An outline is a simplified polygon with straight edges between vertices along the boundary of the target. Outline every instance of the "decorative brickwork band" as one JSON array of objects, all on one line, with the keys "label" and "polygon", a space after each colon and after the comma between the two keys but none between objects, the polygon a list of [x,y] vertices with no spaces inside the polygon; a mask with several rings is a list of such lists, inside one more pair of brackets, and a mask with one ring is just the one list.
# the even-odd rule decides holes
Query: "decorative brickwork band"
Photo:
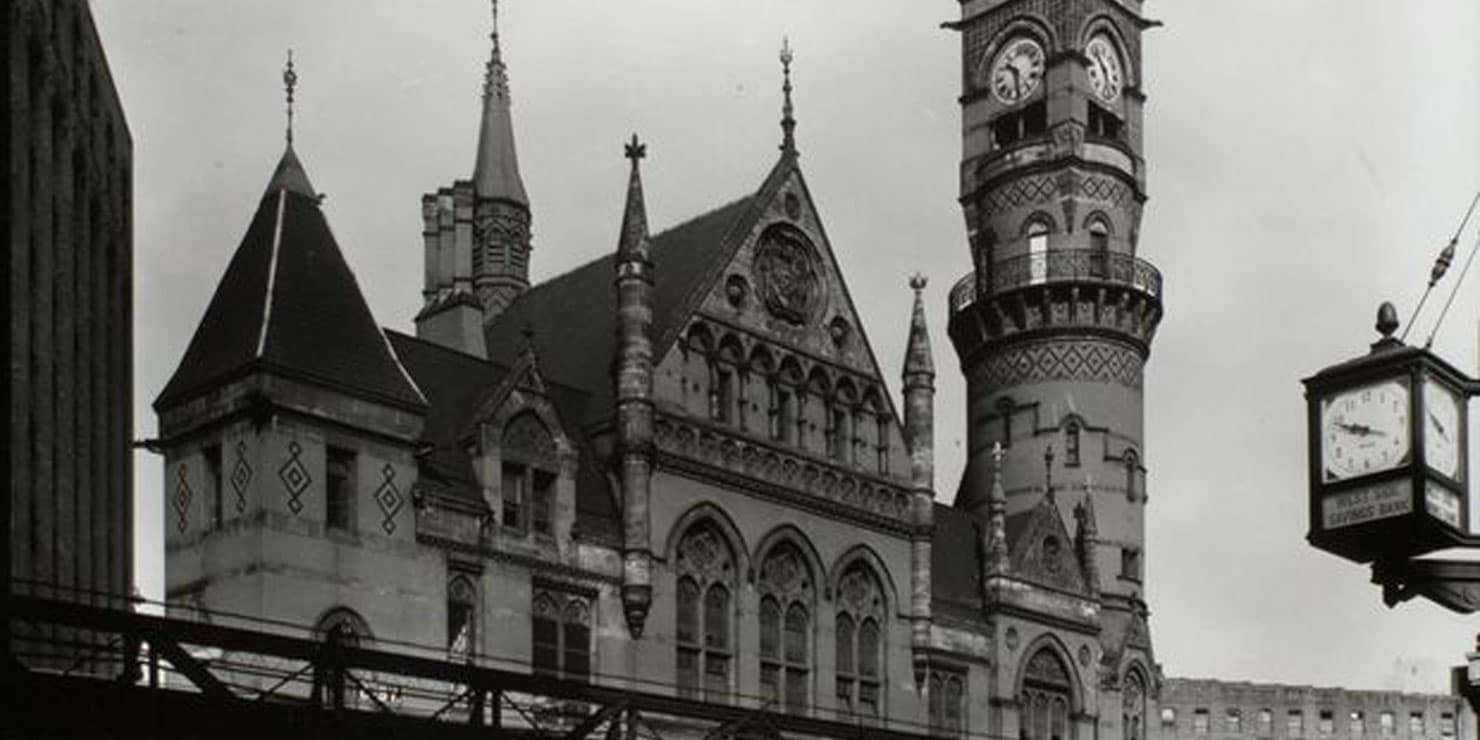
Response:
[{"label": "decorative brickwork band", "polygon": [[1085,340],[1073,342],[1053,341],[1037,342],[1003,349],[987,356],[972,370],[974,385],[985,388],[1001,389],[1032,382],[1057,381],[1086,381],[1115,383],[1138,391],[1142,388],[1143,360],[1134,348],[1111,343]]}]

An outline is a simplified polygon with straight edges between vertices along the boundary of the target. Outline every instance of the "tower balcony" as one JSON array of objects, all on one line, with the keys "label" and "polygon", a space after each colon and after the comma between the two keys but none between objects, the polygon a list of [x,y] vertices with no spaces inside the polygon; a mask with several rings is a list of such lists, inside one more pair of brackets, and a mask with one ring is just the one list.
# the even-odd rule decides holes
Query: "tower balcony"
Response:
[{"label": "tower balcony", "polygon": [[1021,336],[1060,332],[1108,334],[1133,343],[1144,357],[1162,313],[1163,282],[1161,274],[1150,262],[1122,253],[1083,249],[1079,250],[1056,250],[996,260],[984,275],[974,271],[961,278],[949,293],[949,332],[964,361],[990,345]]}]

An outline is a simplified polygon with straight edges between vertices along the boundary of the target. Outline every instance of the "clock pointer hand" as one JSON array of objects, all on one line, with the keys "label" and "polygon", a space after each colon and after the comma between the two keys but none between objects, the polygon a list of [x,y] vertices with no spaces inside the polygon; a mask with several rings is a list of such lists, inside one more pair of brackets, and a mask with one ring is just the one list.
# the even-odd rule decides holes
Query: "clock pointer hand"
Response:
[{"label": "clock pointer hand", "polygon": [[1433,423],[1442,437],[1447,440],[1449,439],[1449,435],[1444,426],[1434,414],[1430,411],[1428,414],[1429,418]]},{"label": "clock pointer hand", "polygon": [[1382,436],[1387,436],[1387,433],[1362,424],[1348,423],[1338,423],[1337,426],[1347,432],[1361,436],[1369,436],[1373,435]]}]

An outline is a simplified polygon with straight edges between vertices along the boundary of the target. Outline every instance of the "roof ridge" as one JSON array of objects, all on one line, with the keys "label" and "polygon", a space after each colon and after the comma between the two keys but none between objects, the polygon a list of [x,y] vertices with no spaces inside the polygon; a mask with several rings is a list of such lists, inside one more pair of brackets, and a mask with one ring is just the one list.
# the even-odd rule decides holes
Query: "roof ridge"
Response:
[{"label": "roof ridge", "polygon": [[449,354],[463,359],[497,368],[508,369],[508,366],[494,360],[478,356],[444,344],[427,340],[406,332],[388,327],[379,327],[389,340],[390,335],[394,335],[416,343],[421,346],[435,349],[443,353]]}]

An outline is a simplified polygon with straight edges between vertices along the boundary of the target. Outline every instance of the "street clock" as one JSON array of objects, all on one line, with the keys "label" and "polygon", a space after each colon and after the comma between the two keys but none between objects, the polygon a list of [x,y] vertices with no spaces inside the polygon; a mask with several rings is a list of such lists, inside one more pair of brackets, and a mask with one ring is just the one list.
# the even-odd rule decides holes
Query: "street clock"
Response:
[{"label": "street clock", "polygon": [[1409,558],[1442,548],[1473,543],[1468,526],[1471,503],[1468,493],[1468,424],[1467,399],[1473,381],[1428,350],[1408,346],[1390,336],[1398,321],[1386,303],[1377,323],[1383,335],[1368,354],[1325,369],[1304,381],[1308,406],[1309,524],[1308,539],[1314,546],[1358,563]]}]

